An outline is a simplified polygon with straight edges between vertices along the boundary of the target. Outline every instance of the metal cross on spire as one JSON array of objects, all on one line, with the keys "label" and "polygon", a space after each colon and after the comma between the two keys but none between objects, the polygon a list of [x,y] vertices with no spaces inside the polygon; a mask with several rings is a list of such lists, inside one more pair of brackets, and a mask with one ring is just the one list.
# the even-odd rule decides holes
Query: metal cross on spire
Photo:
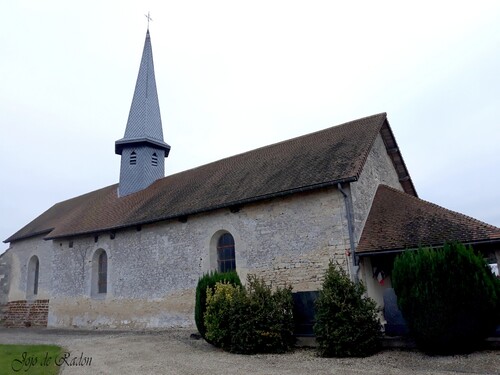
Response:
[{"label": "metal cross on spire", "polygon": [[149,25],[150,21],[154,21],[153,20],[150,16],[149,10],[147,15],[144,16],[147,18],[148,22],[147,30],[149,30]]}]

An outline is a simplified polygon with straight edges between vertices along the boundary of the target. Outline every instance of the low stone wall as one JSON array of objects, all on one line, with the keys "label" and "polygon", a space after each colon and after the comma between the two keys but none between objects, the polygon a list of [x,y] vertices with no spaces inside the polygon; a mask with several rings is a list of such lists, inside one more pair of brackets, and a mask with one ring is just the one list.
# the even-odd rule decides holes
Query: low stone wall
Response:
[{"label": "low stone wall", "polygon": [[21,300],[8,302],[3,324],[6,327],[29,327],[33,326],[40,327],[46,327],[47,325],[49,306],[49,299],[39,300],[31,301]]}]

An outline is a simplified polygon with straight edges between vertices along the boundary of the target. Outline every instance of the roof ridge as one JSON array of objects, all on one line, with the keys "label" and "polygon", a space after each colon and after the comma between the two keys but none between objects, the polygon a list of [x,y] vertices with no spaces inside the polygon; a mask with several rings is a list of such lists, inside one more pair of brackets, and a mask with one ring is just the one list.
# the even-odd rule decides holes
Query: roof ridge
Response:
[{"label": "roof ridge", "polygon": [[[291,142],[307,137],[316,135],[322,132],[326,132],[332,129],[348,125],[380,116],[384,116],[384,120],[387,116],[387,112],[382,112],[380,113],[360,118],[343,123],[335,125],[322,129],[320,129],[310,133],[306,133],[301,135],[286,139],[270,144],[262,146],[252,149],[236,154],[212,161],[198,166],[174,173],[174,174],[166,176],[159,180],[163,180],[172,176],[178,175],[186,172],[195,170],[201,168],[230,159],[243,156],[253,152],[277,146],[286,143]],[[374,142],[378,133],[376,133],[371,142],[371,145],[366,154],[365,161]]]}]

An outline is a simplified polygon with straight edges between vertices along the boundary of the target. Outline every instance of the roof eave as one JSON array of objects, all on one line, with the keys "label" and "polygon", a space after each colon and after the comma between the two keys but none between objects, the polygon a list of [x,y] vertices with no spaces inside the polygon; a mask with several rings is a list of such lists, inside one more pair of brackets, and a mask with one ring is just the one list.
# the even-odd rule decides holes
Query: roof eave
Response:
[{"label": "roof eave", "polygon": [[398,175],[399,181],[405,192],[416,197],[418,197],[416,190],[397,143],[387,118],[386,118],[381,128],[380,133],[384,142],[387,152],[391,160]]},{"label": "roof eave", "polygon": [[[367,251],[357,251],[356,254],[361,257],[365,256],[382,255],[401,253],[405,251],[413,251],[417,250],[422,247],[427,247],[438,248],[444,246],[445,242],[436,243],[431,245],[425,245],[410,247],[401,248],[386,249]],[[474,240],[470,241],[462,242],[465,246],[470,245],[475,246],[473,245],[494,244],[500,244],[500,239],[484,239],[482,240]]]},{"label": "roof eave", "polygon": [[321,183],[277,192],[254,197],[229,202],[222,204],[209,207],[203,209],[183,212],[173,215],[129,223],[123,225],[113,226],[93,230],[70,233],[66,233],[59,235],[47,236],[43,239],[48,240],[52,240],[78,236],[82,236],[111,231],[114,231],[129,228],[140,225],[144,225],[156,223],[162,221],[172,220],[187,216],[189,216],[209,212],[220,209],[247,204],[261,201],[295,194],[333,186],[335,186],[339,183],[353,182],[357,180],[357,176],[353,176],[347,178],[329,181]]},{"label": "roof eave", "polygon": [[14,235],[2,241],[4,243],[12,243],[18,241],[23,240],[34,237],[42,235],[47,234],[54,230],[54,228],[50,228],[52,229],[49,229],[32,233],[25,235],[18,236]]}]

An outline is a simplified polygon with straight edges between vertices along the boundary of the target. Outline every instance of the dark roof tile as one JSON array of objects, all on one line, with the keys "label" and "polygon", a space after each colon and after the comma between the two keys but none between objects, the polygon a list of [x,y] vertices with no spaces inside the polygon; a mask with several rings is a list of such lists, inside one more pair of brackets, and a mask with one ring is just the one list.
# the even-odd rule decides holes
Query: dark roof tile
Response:
[{"label": "dark roof tile", "polygon": [[117,184],[62,202],[58,203],[5,241],[10,242],[46,232],[48,238],[57,238],[98,232],[169,219],[272,197],[357,179],[375,139],[383,126],[388,126],[385,113],[381,113],[247,152],[166,177],[155,182],[146,189],[118,199],[116,192]]},{"label": "dark roof tile", "polygon": [[359,254],[384,251],[402,250],[416,248],[420,246],[438,246],[447,241],[459,241],[465,243],[476,243],[485,241],[500,240],[500,228],[488,224],[467,216],[447,209],[384,185],[380,185],[377,190],[357,248]]}]

